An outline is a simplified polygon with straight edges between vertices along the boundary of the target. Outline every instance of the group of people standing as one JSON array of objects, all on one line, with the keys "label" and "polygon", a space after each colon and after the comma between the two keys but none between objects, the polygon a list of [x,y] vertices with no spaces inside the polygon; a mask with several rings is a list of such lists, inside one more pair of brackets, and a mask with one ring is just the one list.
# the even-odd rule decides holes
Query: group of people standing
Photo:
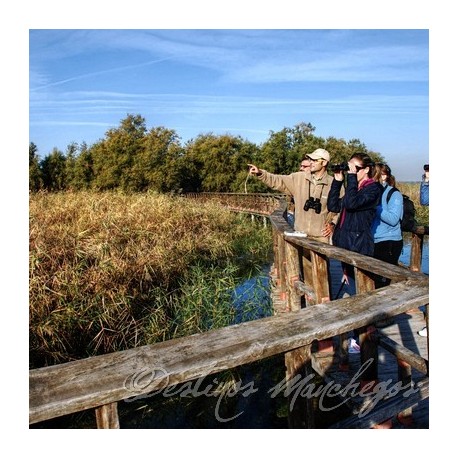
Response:
[{"label": "group of people standing", "polygon": [[[325,149],[319,148],[304,157],[300,165],[300,171],[285,175],[272,174],[249,163],[249,173],[259,179],[268,186],[292,196],[295,204],[294,229],[298,234],[304,234],[309,238],[372,257],[396,265],[399,259],[403,246],[403,237],[400,223],[403,216],[403,195],[395,188],[396,182],[389,166],[383,163],[375,163],[367,153],[354,153],[346,163],[332,167],[333,177],[327,173],[331,155]],[[346,292],[351,295],[356,294],[355,276],[353,266],[343,263],[343,282],[346,286]],[[383,277],[375,277],[375,288],[389,285],[390,280]]]},{"label": "group of people standing", "polygon": [[[330,162],[330,153],[320,148],[305,156],[300,165],[300,171],[285,175],[272,174],[251,163],[249,172],[273,189],[289,194],[293,197],[295,206],[294,231],[306,234],[309,238],[376,258],[397,265],[402,249],[403,240],[400,222],[403,215],[403,198],[401,193],[395,189],[388,202],[387,195],[396,183],[388,164],[374,163],[367,153],[354,153],[347,163],[334,170],[334,178],[327,173]],[[344,264],[344,274],[351,294],[355,294],[352,267]],[[389,279],[376,278],[376,287],[388,285]],[[345,173],[347,177],[345,188],[344,183]]]}]

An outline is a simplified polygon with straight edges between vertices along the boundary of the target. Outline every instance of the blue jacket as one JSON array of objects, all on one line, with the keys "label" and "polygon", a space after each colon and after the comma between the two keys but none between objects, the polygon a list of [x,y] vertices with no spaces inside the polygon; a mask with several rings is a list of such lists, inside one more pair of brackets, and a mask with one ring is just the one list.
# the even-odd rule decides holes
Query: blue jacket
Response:
[{"label": "blue jacket", "polygon": [[376,215],[373,224],[372,229],[374,237],[374,242],[377,243],[384,241],[398,241],[403,239],[400,222],[403,215],[403,197],[400,191],[394,191],[388,203],[387,202],[387,198],[389,191],[393,188],[390,186],[386,186],[382,195],[380,204],[376,207]]},{"label": "blue jacket", "polygon": [[420,187],[420,204],[424,206],[429,206],[429,182],[426,182],[422,181]]},{"label": "blue jacket", "polygon": [[333,234],[332,241],[333,245],[366,255],[372,256],[374,251],[374,240],[372,230],[372,226],[373,222],[383,189],[382,185],[372,180],[358,190],[357,174],[347,174],[347,185],[344,196],[340,199],[339,194],[344,181],[333,180],[330,191],[328,195],[328,210],[332,212],[341,212]]}]

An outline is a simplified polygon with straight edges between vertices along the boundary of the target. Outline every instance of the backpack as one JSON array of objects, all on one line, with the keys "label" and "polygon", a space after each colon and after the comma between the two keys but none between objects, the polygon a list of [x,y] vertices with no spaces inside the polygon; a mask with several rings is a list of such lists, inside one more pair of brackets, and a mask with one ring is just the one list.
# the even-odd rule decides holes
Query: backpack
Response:
[{"label": "backpack", "polygon": [[[417,224],[415,218],[416,210],[413,202],[408,196],[401,193],[403,198],[403,216],[401,220],[401,230],[405,232],[409,232],[413,231]],[[400,192],[397,188],[393,187],[388,193],[387,198],[387,203],[388,203],[392,195],[396,190]]]}]

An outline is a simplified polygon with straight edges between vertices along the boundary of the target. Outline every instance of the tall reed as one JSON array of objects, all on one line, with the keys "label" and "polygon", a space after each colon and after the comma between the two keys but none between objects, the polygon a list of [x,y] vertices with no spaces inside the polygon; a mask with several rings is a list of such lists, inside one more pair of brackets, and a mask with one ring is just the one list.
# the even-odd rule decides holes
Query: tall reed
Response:
[{"label": "tall reed", "polygon": [[420,187],[420,182],[401,182],[397,184],[398,189],[404,194],[410,197],[410,198],[414,204],[416,212],[416,219],[419,226],[429,226],[429,206],[422,206],[420,203],[420,195],[419,191]]},{"label": "tall reed", "polygon": [[41,193],[30,195],[29,209],[30,217],[30,271],[29,288],[30,310],[30,366],[34,367],[58,363],[102,353],[120,350],[230,323],[235,313],[230,306],[230,294],[239,274],[236,261],[248,253],[250,262],[254,265],[267,261],[270,251],[270,232],[259,224],[253,224],[214,204],[202,204],[175,197],[153,194],[128,195],[119,193],[66,192],[53,194]]}]

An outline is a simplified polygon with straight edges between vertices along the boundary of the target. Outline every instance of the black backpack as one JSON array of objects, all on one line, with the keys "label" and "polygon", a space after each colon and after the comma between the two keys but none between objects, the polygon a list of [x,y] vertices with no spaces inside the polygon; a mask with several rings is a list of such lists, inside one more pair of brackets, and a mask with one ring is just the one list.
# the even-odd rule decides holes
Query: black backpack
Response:
[{"label": "black backpack", "polygon": [[[417,225],[415,218],[415,207],[413,202],[408,196],[401,193],[403,198],[403,216],[401,220],[401,230],[405,232],[412,232]],[[392,195],[396,190],[400,192],[397,188],[393,187],[388,193],[387,198],[387,203],[388,203]]]}]

